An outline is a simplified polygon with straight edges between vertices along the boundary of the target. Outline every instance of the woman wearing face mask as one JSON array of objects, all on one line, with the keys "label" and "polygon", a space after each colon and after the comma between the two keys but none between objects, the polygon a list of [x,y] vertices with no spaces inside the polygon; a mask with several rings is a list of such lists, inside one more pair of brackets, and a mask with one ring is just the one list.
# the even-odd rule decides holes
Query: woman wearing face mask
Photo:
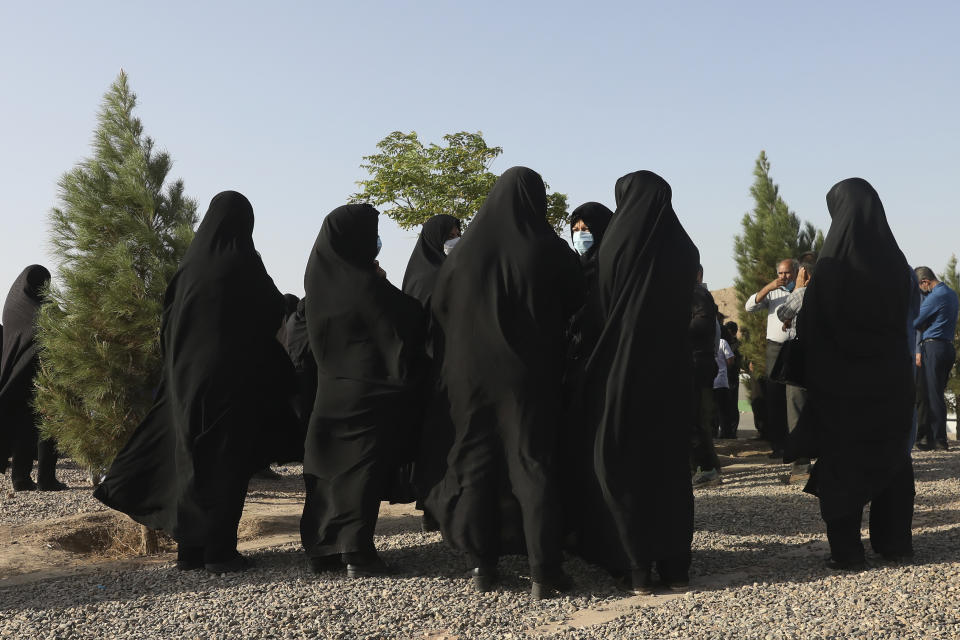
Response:
[{"label": "woman wearing face mask", "polygon": [[459,240],[461,235],[460,221],[452,215],[441,214],[433,216],[423,224],[419,237],[407,265],[401,288],[403,292],[419,300],[423,306],[427,307],[437,273],[447,256]]},{"label": "woman wearing face mask", "polygon": [[[443,351],[443,339],[439,327],[428,318],[428,329],[427,354],[431,360],[430,378],[434,385],[420,436],[415,468],[407,475],[398,478],[391,500],[410,501],[413,493],[422,498],[441,478],[445,469],[446,455],[452,443],[452,427],[449,417],[449,407],[444,390],[439,383],[439,374]],[[402,285],[403,292],[420,301],[424,308],[429,309],[430,299],[438,271],[461,237],[461,221],[452,215],[441,214],[433,216],[425,222],[408,263]],[[423,530],[428,531],[437,530],[437,523],[425,510],[423,518]],[[417,509],[423,509],[423,502],[417,501]],[[409,483],[409,491],[402,486]]]},{"label": "woman wearing face mask", "polygon": [[369,205],[348,205],[337,208],[324,219],[305,272],[306,313],[309,342],[317,364],[318,385],[306,439],[304,465],[306,499],[301,524],[301,540],[314,571],[339,570],[345,563],[349,577],[380,575],[389,571],[374,549],[373,538],[379,507],[401,455],[409,447],[411,427],[420,420],[414,411],[421,408],[420,387],[425,362],[424,347],[425,323],[422,306],[379,275],[375,258],[378,252],[377,210]]},{"label": "woman wearing face mask", "polygon": [[597,341],[602,325],[597,286],[597,261],[598,251],[613,214],[606,206],[597,202],[587,202],[574,210],[570,217],[571,237],[580,262],[587,288],[585,302],[570,321],[567,354],[564,375],[564,435],[561,441],[561,449],[565,502],[565,529],[568,547],[586,559],[617,571],[623,564],[621,556],[608,558],[609,554],[619,550],[619,545],[611,522],[604,524],[609,518],[594,470],[593,454],[597,418],[585,385],[584,367]]}]

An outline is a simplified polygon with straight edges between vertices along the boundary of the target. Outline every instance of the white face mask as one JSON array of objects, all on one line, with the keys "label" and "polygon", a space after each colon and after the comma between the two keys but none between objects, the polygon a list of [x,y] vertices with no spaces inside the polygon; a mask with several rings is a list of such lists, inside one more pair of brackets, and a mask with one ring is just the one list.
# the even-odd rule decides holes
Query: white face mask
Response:
[{"label": "white face mask", "polygon": [[375,256],[379,255],[380,252],[382,248],[382,242],[380,237],[378,234],[377,238],[377,242],[376,247],[377,245],[377,250]]},{"label": "white face mask", "polygon": [[593,234],[589,231],[574,231],[573,236],[573,243],[576,250],[581,256],[586,253],[594,243]]},{"label": "white face mask", "polygon": [[444,254],[449,255],[453,249],[456,244],[460,241],[461,237],[455,237],[446,241],[443,246]]}]

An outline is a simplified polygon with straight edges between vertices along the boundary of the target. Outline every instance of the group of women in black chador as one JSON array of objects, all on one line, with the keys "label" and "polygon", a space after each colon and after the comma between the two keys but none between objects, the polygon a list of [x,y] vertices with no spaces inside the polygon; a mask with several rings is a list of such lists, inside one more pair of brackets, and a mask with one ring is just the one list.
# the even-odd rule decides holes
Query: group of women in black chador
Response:
[{"label": "group of women in black chador", "polygon": [[[438,527],[447,543],[469,556],[471,582],[480,592],[495,587],[500,555],[522,553],[529,558],[533,596],[546,597],[571,586],[561,567],[564,550],[608,568],[636,591],[687,586],[694,526],[690,466],[693,378],[689,323],[700,255],[672,208],[670,185],[649,170],[629,173],[615,183],[616,212],[594,202],[579,206],[569,218],[575,254],[547,222],[545,185],[537,172],[517,166],[501,175],[463,237],[458,219],[441,214],[425,222],[399,290],[388,282],[378,265],[378,211],[368,204],[340,206],[325,217],[305,269],[305,299],[285,301],[268,275],[252,241],[253,209],[239,192],[223,192],[214,198],[166,295],[162,323],[163,375],[155,405],[114,462],[94,494],[105,503],[177,539],[179,569],[239,570],[248,563],[237,551],[237,529],[250,476],[271,462],[302,460],[306,494],[301,526],[302,544],[312,569],[366,576],[390,573],[373,545],[380,500],[418,501],[426,527]],[[896,558],[911,554],[913,479],[909,450],[912,392],[908,323],[915,287],[874,190],[861,179],[836,184],[827,197],[833,222],[798,323],[807,352],[809,412],[798,429],[793,453],[818,459],[807,490],[819,496],[834,560],[848,567],[864,556],[858,528],[862,509],[871,500],[871,540],[877,553]],[[28,314],[37,306],[36,288],[49,274],[27,270],[7,299],[1,398],[17,392],[18,370],[30,365]]]}]

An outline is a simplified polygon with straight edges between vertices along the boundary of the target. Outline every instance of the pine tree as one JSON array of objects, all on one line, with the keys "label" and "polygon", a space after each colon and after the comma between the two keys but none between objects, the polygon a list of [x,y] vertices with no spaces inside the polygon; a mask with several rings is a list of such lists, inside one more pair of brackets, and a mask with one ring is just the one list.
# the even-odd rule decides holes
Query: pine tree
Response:
[{"label": "pine tree", "polygon": [[[956,415],[960,415],[960,379],[960,362],[957,362],[951,370],[948,381],[947,390],[953,397],[947,396],[948,406]],[[938,278],[955,292],[960,293],[960,272],[956,255],[952,255],[944,271]],[[956,351],[960,354],[960,323],[959,321],[952,340]]]},{"label": "pine tree", "polygon": [[[802,224],[796,213],[789,210],[770,174],[770,163],[764,151],[760,151],[753,172],[755,179],[749,191],[755,202],[754,210],[745,214],[742,220],[743,234],[735,237],[734,249],[738,272],[735,284],[739,305],[744,305],[747,299],[776,277],[776,265],[784,259],[795,258],[805,251],[818,251],[823,243],[823,234],[809,222]],[[741,327],[746,329],[749,337],[742,342],[741,348],[746,361],[754,363],[754,375],[764,375],[765,369],[766,313],[741,314]]]},{"label": "pine tree", "polygon": [[172,164],[169,154],[155,149],[153,139],[144,136],[141,121],[133,115],[136,99],[122,70],[103,98],[92,145],[94,154],[59,179],[59,206],[50,213],[52,253],[59,262],[57,284],[50,287],[51,304],[45,305],[37,321],[40,356],[36,402],[44,437],[54,437],[63,452],[91,470],[95,478],[111,462],[150,407],[160,375],[159,330],[164,292],[191,240],[197,218],[195,201],[185,196],[182,180],[164,186]]}]

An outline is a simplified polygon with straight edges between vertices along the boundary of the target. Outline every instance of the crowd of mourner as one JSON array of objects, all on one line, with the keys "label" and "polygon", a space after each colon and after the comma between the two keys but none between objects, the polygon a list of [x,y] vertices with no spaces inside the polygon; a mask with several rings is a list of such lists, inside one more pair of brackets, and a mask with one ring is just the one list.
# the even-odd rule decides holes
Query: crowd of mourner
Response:
[{"label": "crowd of mourner", "polygon": [[[462,237],[460,220],[441,213],[424,222],[399,289],[390,283],[379,265],[378,210],[367,204],[342,205],[325,216],[305,267],[303,299],[279,293],[253,244],[254,209],[242,194],[228,190],[214,197],[165,296],[161,330],[162,374],[151,409],[94,489],[97,500],[176,540],[178,570],[239,571],[251,561],[237,552],[237,531],[250,478],[275,463],[302,461],[305,497],[300,529],[305,560],[315,572],[346,572],[351,578],[391,574],[375,548],[374,531],[381,501],[416,502],[426,530],[440,530],[444,541],[465,555],[474,589],[495,589],[500,555],[527,555],[534,598],[549,597],[572,586],[561,565],[565,551],[602,566],[636,593],[688,587],[694,525],[694,488],[722,484],[715,439],[737,438],[739,381],[747,371],[757,431],[773,447],[770,455],[792,465],[784,478],[818,498],[830,548],[829,566],[842,571],[866,566],[860,519],[868,502],[870,545],[885,560],[909,559],[914,498],[913,449],[947,448],[945,388],[953,363],[958,296],[926,267],[910,267],[890,230],[878,193],[863,179],[841,180],[826,195],[831,224],[820,252],[783,257],[772,280],[746,300],[744,312],[767,314],[765,363],[744,361],[736,323],[725,321],[704,283],[699,254],[672,207],[670,185],[649,170],[626,174],[615,185],[616,211],[592,201],[574,209],[569,221],[572,247],[548,224],[544,182],[534,170],[518,166],[502,174]],[[32,264],[15,281],[4,303],[0,386],[0,468],[10,467],[14,491],[58,491],[56,442],[40,438],[33,400],[37,357],[35,321],[50,273]]]}]

